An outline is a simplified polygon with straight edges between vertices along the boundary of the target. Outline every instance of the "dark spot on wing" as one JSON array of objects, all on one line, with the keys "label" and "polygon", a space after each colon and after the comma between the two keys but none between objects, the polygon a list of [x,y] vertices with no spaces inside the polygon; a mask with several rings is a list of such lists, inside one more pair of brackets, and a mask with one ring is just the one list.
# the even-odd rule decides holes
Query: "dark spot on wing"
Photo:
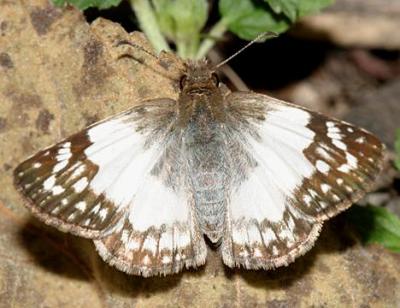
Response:
[{"label": "dark spot on wing", "polygon": [[54,119],[53,113],[52,115],[47,109],[46,109],[45,109],[41,111],[40,112],[36,120],[36,128],[41,131],[48,134],[50,122]]},{"label": "dark spot on wing", "polygon": [[30,17],[31,23],[38,35],[45,35],[49,30],[49,29],[54,22],[61,14],[61,10],[56,8],[53,6],[48,6],[45,8],[41,8],[37,7],[33,9],[30,13]]},{"label": "dark spot on wing", "polygon": [[8,53],[3,52],[1,53],[0,54],[0,66],[1,66],[7,69],[10,69],[14,67],[13,61],[12,60]]},{"label": "dark spot on wing", "polygon": [[4,132],[7,126],[7,119],[3,117],[0,117],[0,133]]}]

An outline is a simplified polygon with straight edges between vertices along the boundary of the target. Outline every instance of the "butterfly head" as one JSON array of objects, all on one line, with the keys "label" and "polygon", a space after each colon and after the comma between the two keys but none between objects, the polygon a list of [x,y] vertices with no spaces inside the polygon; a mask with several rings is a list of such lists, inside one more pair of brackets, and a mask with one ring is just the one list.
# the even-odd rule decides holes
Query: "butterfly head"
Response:
[{"label": "butterfly head", "polygon": [[179,104],[180,126],[185,127],[190,123],[200,123],[203,125],[208,125],[208,123],[216,121],[223,122],[223,111],[221,91],[220,92],[218,78],[213,69],[205,59],[201,61],[187,61],[185,71],[181,78],[180,83],[181,91],[179,99]]},{"label": "butterfly head", "polygon": [[203,95],[215,91],[218,87],[219,82],[218,78],[216,74],[212,68],[206,60],[199,61],[190,61],[186,62],[186,70],[181,78],[180,83],[181,91],[185,93],[190,96],[194,96]]}]

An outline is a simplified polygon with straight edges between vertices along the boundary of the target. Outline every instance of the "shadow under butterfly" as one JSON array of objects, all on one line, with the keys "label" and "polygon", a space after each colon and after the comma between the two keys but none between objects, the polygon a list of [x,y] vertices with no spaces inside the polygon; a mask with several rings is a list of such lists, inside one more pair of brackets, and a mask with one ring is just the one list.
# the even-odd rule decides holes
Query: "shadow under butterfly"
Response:
[{"label": "shadow under butterfly", "polygon": [[[59,230],[94,240],[98,252],[105,261],[126,273],[145,276],[164,275],[180,272],[183,268],[198,267],[205,263],[207,251],[204,234],[217,246],[224,263],[230,267],[243,267],[247,269],[270,269],[289,264],[312,247],[319,234],[324,221],[346,209],[370,190],[383,165],[384,145],[371,133],[352,125],[268,96],[251,92],[231,92],[219,82],[215,71],[233,57],[213,67],[206,60],[185,62],[179,82],[181,91],[178,99],[163,98],[148,100],[124,112],[94,124],[54,145],[41,151],[20,164],[14,171],[15,185],[28,201],[26,205],[36,217]],[[123,41],[116,44],[133,46],[154,57],[151,53],[130,42]]]}]

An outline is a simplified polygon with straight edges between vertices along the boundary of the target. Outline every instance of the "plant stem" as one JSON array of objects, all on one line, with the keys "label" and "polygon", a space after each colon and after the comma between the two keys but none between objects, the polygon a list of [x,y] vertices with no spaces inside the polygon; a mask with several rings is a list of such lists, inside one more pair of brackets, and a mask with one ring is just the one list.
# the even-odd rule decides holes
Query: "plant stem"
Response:
[{"label": "plant stem", "polygon": [[187,47],[186,43],[179,40],[177,40],[175,41],[176,45],[176,52],[178,55],[180,57],[184,59],[187,57]]},{"label": "plant stem", "polygon": [[176,39],[175,44],[176,42],[177,49],[177,53],[181,58],[186,59],[195,59],[198,50],[199,40],[199,34],[194,34],[190,37],[192,38],[180,39]]},{"label": "plant stem", "polygon": [[209,37],[205,39],[204,39],[200,46],[196,55],[196,59],[200,59],[205,57],[209,51],[215,44],[218,39],[222,38],[224,34],[227,30],[227,24],[225,20],[221,19],[214,25],[207,35]]},{"label": "plant stem", "polygon": [[153,10],[148,0],[130,0],[130,4],[138,19],[141,29],[145,34],[157,53],[163,50],[166,51],[170,51],[170,47],[162,34],[160,30]]}]

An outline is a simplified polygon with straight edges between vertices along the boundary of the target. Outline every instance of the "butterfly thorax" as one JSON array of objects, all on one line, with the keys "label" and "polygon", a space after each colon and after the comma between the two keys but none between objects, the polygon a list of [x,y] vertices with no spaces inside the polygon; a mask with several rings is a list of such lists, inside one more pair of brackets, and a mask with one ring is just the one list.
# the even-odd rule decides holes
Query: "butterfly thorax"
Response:
[{"label": "butterfly thorax", "polygon": [[219,88],[217,78],[212,69],[208,66],[207,62],[201,61],[196,62],[187,62],[187,70],[181,80],[181,93],[178,100],[179,116],[179,122],[181,127],[185,127],[190,123],[197,122],[198,125],[207,126],[209,122],[218,122],[220,123],[224,121],[224,111],[223,98]]}]

